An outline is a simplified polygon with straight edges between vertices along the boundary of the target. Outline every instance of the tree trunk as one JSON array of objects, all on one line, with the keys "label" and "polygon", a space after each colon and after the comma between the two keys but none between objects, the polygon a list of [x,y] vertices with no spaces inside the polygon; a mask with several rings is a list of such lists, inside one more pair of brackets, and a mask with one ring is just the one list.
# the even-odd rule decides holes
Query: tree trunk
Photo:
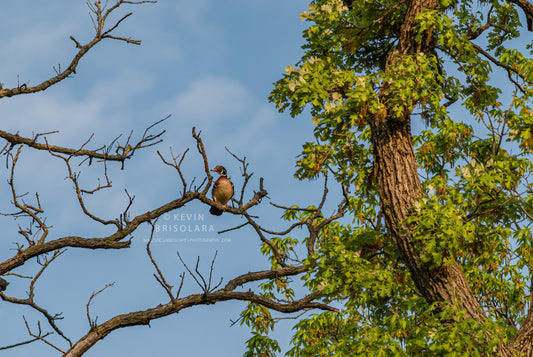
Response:
[{"label": "tree trunk", "polygon": [[408,266],[417,289],[430,304],[444,301],[464,307],[470,317],[484,320],[485,316],[464,275],[458,265],[445,266],[437,270],[431,270],[421,262],[412,237],[406,230],[401,227],[402,222],[409,216],[410,209],[422,195],[421,185],[416,168],[414,151],[410,129],[409,114],[400,120],[387,118],[382,121],[372,123],[372,139],[374,158],[374,168],[378,184],[382,211],[388,228],[396,245],[401,259]]},{"label": "tree trunk", "polygon": [[[421,263],[412,235],[400,224],[410,215],[410,210],[422,195],[421,183],[417,171],[410,125],[410,113],[407,109],[402,117],[394,117],[389,114],[383,119],[374,118],[371,124],[374,165],[374,169],[378,185],[382,211],[388,228],[397,247],[400,257],[410,271],[416,287],[429,304],[437,302],[445,302],[459,306],[465,309],[469,317],[480,320],[485,320],[485,316],[463,273],[457,263],[433,270]],[[415,18],[421,11],[438,8],[438,0],[407,0],[408,8],[404,22],[401,28],[399,42],[387,60],[386,71],[394,70],[396,65],[401,61],[403,56],[418,53],[432,53],[431,44],[416,42],[412,29]],[[379,95],[382,103],[387,103],[387,98],[394,95],[384,86]]]},{"label": "tree trunk", "polygon": [[509,350],[516,354],[509,354],[509,356],[515,356],[533,357],[533,319],[531,307],[532,304],[530,304],[530,308],[528,314],[514,339],[509,346]]},{"label": "tree trunk", "polygon": [[[441,302],[454,305],[465,310],[468,317],[475,319],[482,323],[486,320],[486,316],[461,269],[457,263],[436,269],[432,269],[421,263],[419,254],[414,244],[422,244],[414,241],[408,229],[402,226],[402,222],[409,217],[411,208],[423,194],[417,170],[410,126],[410,112],[406,110],[405,114],[399,118],[387,114],[384,119],[372,118],[371,126],[374,163],[374,170],[379,188],[380,202],[383,216],[397,248],[400,257],[409,269],[416,287],[429,304]],[[408,9],[401,29],[398,45],[388,57],[386,71],[394,70],[397,63],[402,60],[402,56],[420,53],[432,53],[431,44],[416,42],[412,28],[416,15],[427,9],[437,9],[439,0],[407,0]],[[514,339],[508,346],[500,346],[499,352],[500,356],[520,355],[533,357],[533,310],[529,309],[527,316]],[[385,85],[379,94],[381,102],[387,104],[387,98],[395,94],[388,92]]]}]

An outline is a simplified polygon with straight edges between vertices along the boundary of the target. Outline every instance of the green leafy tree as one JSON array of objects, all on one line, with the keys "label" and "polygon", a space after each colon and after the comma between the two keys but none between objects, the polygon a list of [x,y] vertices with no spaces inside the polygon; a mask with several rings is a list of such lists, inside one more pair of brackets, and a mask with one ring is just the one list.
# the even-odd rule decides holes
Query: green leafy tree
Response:
[{"label": "green leafy tree", "polygon": [[[529,33],[525,21],[530,27],[533,7],[528,1],[408,0],[314,0],[301,18],[311,24],[305,32],[304,55],[296,65],[288,67],[269,98],[282,110],[296,117],[308,109],[312,117],[316,142],[305,143],[296,174],[301,180],[329,175],[342,186],[345,197],[341,211],[354,219],[350,225],[320,216],[320,209],[289,207],[284,218],[311,226],[307,244],[305,285],[326,302],[340,307],[339,311],[318,313],[297,322],[289,356],[440,356],[533,355],[533,312],[531,308],[532,196],[530,179],[533,120],[532,96],[533,65]],[[248,321],[257,333],[265,333],[265,325],[259,317],[267,313],[250,307],[256,318]],[[265,293],[288,288],[281,279],[278,286],[263,286]],[[280,242],[279,253],[290,248],[295,242]],[[265,350],[274,350],[272,341],[264,339]],[[415,121],[424,131],[411,129]],[[250,341],[262,343],[256,334]]]},{"label": "green leafy tree", "polygon": [[[301,17],[312,25],[303,33],[306,41],[301,62],[287,68],[269,98],[282,110],[294,116],[311,112],[317,140],[305,144],[297,163],[297,179],[324,178],[324,192],[316,207],[280,206],[289,228],[277,232],[263,227],[247,212],[267,196],[262,180],[249,200],[244,200],[250,178],[247,160],[234,156],[241,163],[244,185],[228,208],[208,196],[214,179],[209,172],[208,156],[199,133],[191,131],[205,176],[198,186],[185,179],[181,165],[188,150],[179,155],[158,153],[162,162],[175,172],[182,192],[160,206],[140,208],[138,215],[129,214],[133,199],[129,194],[124,210],[108,220],[88,208],[86,195],[111,188],[106,165],[124,165],[142,149],[159,143],[163,132],[153,133],[153,124],[140,139],[116,139],[105,147],[92,150],[84,139],[75,147],[56,146],[45,140],[49,132],[26,137],[0,130],[7,169],[4,174],[12,193],[13,219],[26,220],[18,229],[20,243],[0,261],[0,299],[8,306],[22,306],[39,314],[45,325],[24,320],[30,339],[0,347],[3,351],[39,341],[67,356],[80,356],[116,330],[136,326],[198,306],[237,300],[247,305],[239,320],[253,329],[245,356],[276,356],[282,350],[271,334],[281,313],[298,313],[288,356],[533,356],[532,267],[532,241],[533,199],[529,179],[533,141],[532,75],[531,45],[522,46],[532,27],[533,5],[524,0],[496,1],[438,0],[314,0]],[[111,285],[93,293],[86,304],[87,332],[74,338],[60,324],[62,316],[36,303],[35,284],[54,261],[73,247],[92,252],[128,249],[140,226],[152,227],[145,249],[156,280],[165,293],[165,300],[127,313],[116,312],[105,321],[98,321],[90,309],[93,299]],[[184,270],[177,282],[161,267],[151,249],[155,221],[167,212],[178,211],[193,200],[243,218],[244,223],[227,231],[252,226],[262,244],[261,251],[268,259],[267,268],[230,277],[225,281],[215,279],[214,257],[207,273],[178,254]],[[15,167],[25,149],[62,161],[83,215],[111,229],[108,236],[58,235],[46,222],[45,205],[19,192]],[[88,2],[95,26],[94,38],[84,44],[71,37],[77,50],[69,66],[40,84],[0,88],[0,98],[40,92],[76,73],[80,59],[104,39],[136,44],[140,41],[113,34],[130,13],[109,22],[119,8],[151,2],[118,0],[112,3]],[[84,172],[98,167],[104,176],[94,188],[81,185],[76,167],[83,165]],[[22,267],[32,271],[26,296],[21,297],[12,286],[29,277],[21,274]],[[339,204],[329,216],[331,180],[341,191]],[[181,292],[185,277],[197,283],[197,293]],[[425,130],[413,130],[411,124],[416,123]],[[67,285],[59,281],[57,291]]]}]

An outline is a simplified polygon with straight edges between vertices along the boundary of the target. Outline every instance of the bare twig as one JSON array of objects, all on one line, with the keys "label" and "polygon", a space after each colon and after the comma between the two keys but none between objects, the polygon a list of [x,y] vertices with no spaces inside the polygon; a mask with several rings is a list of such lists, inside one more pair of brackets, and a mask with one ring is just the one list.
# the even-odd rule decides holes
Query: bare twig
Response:
[{"label": "bare twig", "polygon": [[74,173],[71,167],[70,162],[72,156],[65,157],[50,151],[50,153],[53,156],[59,158],[63,160],[67,168],[68,172],[68,177],[74,185],[74,187],[79,204],[84,214],[93,220],[104,225],[115,225],[119,230],[123,227],[118,219],[106,220],[102,219],[93,214],[88,210],[86,206],[83,198],[82,193],[89,193],[91,194],[99,190],[111,187],[111,182],[107,175],[107,168],[104,162],[104,172],[106,183],[105,185],[98,185],[95,189],[91,190],[82,190],[79,185],[78,180],[79,174]]},{"label": "bare twig", "polygon": [[[216,252],[212,261],[210,271],[209,278],[207,283],[203,276],[198,270],[200,259],[198,255],[195,269],[195,273],[192,272],[182,258],[178,251],[177,254],[179,259],[189,273],[193,278],[197,284],[202,290],[206,294],[210,293],[218,288],[222,283],[223,279],[221,278],[219,283],[215,286],[211,288],[211,284],[214,262],[216,258],[217,254]],[[199,278],[202,282],[197,279]]]},{"label": "bare twig", "polygon": [[253,173],[248,174],[247,169],[249,165],[246,161],[246,157],[242,158],[242,159],[237,156],[233,153],[226,147],[225,146],[226,151],[232,155],[236,160],[240,162],[242,166],[241,169],[241,173],[244,178],[244,181],[241,190],[240,196],[237,202],[240,206],[242,206],[244,197],[245,190],[249,181],[253,175]]},{"label": "bare twig", "polygon": [[[197,149],[198,151],[202,157],[204,165],[204,169],[207,179],[207,183],[205,187],[202,192],[205,196],[206,195],[212,183],[213,179],[212,174],[211,176],[207,157],[203,143],[200,137],[201,131],[197,133],[196,134],[196,129],[194,126],[192,129],[192,135],[196,141],[197,143]],[[198,191],[200,189],[203,184],[198,187]]]},{"label": "bare twig", "polygon": [[[14,155],[10,151],[8,155],[11,159],[11,164],[10,177],[8,183],[11,189],[12,203],[19,211],[7,214],[3,212],[1,215],[15,216],[15,218],[22,217],[27,217],[31,218],[28,228],[24,229],[19,225],[19,233],[23,236],[30,246],[43,243],[49,232],[49,228],[45,223],[45,219],[40,216],[44,211],[41,206],[38,194],[35,194],[37,206],[26,203],[23,197],[28,193],[20,194],[16,194],[15,183],[15,171],[20,155],[22,148],[20,145]],[[33,232],[33,227],[37,228],[35,232]],[[37,240],[37,238],[40,233],[40,236]]]},{"label": "bare twig", "polygon": [[39,271],[32,279],[29,287],[28,298],[24,299],[21,299],[7,296],[4,292],[0,292],[0,298],[5,301],[16,304],[25,305],[29,306],[41,313],[47,320],[49,324],[54,330],[54,331],[68,342],[72,346],[71,340],[64,335],[64,334],[55,323],[55,320],[62,319],[61,314],[52,315],[45,309],[36,304],[34,299],[35,295],[35,285],[37,281],[43,273],[44,271],[50,264],[53,261],[58,257],[66,251],[57,249],[54,253],[50,259],[46,259],[42,265],[41,269]]},{"label": "bare twig", "polygon": [[[177,300],[176,300],[179,296],[179,291],[175,298],[174,294],[173,296],[172,290],[173,286],[168,283],[165,278],[155,260],[152,255],[150,248],[150,245],[152,241],[155,228],[156,219],[155,221],[150,223],[152,227],[151,231],[150,238],[146,246],[147,253],[150,259],[152,264],[156,270],[157,274],[153,274],[155,278],[158,282],[161,285],[168,295],[171,301],[172,302],[177,305]],[[183,278],[180,287],[180,291],[183,283]]]},{"label": "bare twig", "polygon": [[249,224],[249,222],[246,222],[242,224],[235,227],[219,231],[218,234],[221,234],[226,233],[231,231],[240,229]]},{"label": "bare twig", "polygon": [[159,151],[157,151],[157,153],[161,159],[165,164],[174,168],[175,168],[181,180],[183,186],[183,190],[182,195],[184,195],[187,190],[187,184],[182,172],[181,167],[181,165],[186,155],[189,150],[189,148],[186,149],[181,156],[181,158],[178,163],[177,158],[178,160],[179,156],[175,156],[173,153],[172,147],[170,147],[170,151],[171,157],[173,162],[172,163],[166,160],[165,159]]},{"label": "bare twig", "polygon": [[285,267],[288,265],[285,261],[284,257],[279,251],[273,242],[265,237],[265,236],[262,232],[262,230],[258,224],[246,213],[244,215],[248,222],[254,229],[256,233],[257,233],[261,240],[263,242],[269,246],[276,261],[281,267]]},{"label": "bare twig", "polygon": [[113,286],[116,283],[114,282],[107,284],[101,289],[97,291],[92,293],[86,305],[86,314],[91,330],[96,328],[98,327],[97,320],[98,316],[93,320],[91,319],[90,312],[90,305],[91,305],[94,298],[108,288]]},{"label": "bare twig", "polygon": [[315,208],[307,208],[293,207],[289,207],[276,204],[272,202],[270,202],[271,205],[277,208],[278,208],[286,210],[290,210],[306,212],[315,212],[318,210]]},{"label": "bare twig", "polygon": [[27,321],[26,320],[24,316],[23,315],[23,319],[29,335],[37,340],[39,340],[45,343],[58,351],[62,353],[64,353],[65,352],[44,338],[49,334],[46,334],[42,335],[41,327],[40,326],[40,322],[38,322],[38,333],[37,335],[32,332]]},{"label": "bare twig", "polygon": [[[33,342],[38,341],[41,339],[38,337],[25,341],[9,345],[0,347],[0,350],[5,350],[14,348],[20,346],[32,343]],[[41,336],[41,338],[47,338],[46,337],[52,334],[52,332],[48,332]]]}]

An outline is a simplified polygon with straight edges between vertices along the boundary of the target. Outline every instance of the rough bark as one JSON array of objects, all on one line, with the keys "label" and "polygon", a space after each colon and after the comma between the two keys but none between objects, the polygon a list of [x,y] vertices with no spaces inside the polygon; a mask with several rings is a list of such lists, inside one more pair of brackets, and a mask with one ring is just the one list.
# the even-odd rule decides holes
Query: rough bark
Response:
[{"label": "rough bark", "polygon": [[410,209],[422,195],[421,185],[416,168],[414,151],[410,131],[410,122],[408,116],[400,120],[386,120],[372,125],[375,174],[378,182],[382,211],[388,227],[396,244],[400,257],[408,267],[418,290],[430,304],[437,302],[449,302],[460,305],[465,308],[469,316],[476,319],[485,319],[484,314],[476,298],[473,294],[463,273],[458,265],[445,266],[437,270],[431,270],[427,265],[421,264],[418,253],[411,235],[400,224],[409,217]]},{"label": "rough bark", "polygon": [[[527,315],[513,340],[509,346],[509,350],[516,355],[528,357],[533,357],[533,293],[531,291],[532,297],[530,300],[530,306]],[[524,11],[527,22],[527,28],[529,31],[533,31],[533,6],[529,1],[523,0],[509,0],[513,3],[520,7]]]},{"label": "rough bark", "polygon": [[[533,320],[532,311],[530,307],[527,316],[515,337],[509,346],[509,350],[513,352],[516,356],[533,357]],[[510,356],[514,356],[511,353]]]},{"label": "rough bark", "polygon": [[[455,263],[438,269],[431,269],[420,262],[418,251],[412,236],[401,224],[410,215],[410,209],[422,195],[421,183],[417,171],[414,150],[410,128],[410,112],[406,112],[403,117],[393,117],[389,115],[379,121],[376,117],[371,124],[375,174],[379,188],[382,211],[388,228],[394,240],[400,257],[409,269],[417,289],[429,304],[443,302],[464,308],[468,316],[482,323],[486,317],[476,297],[473,293],[459,265]],[[417,43],[411,29],[417,14],[427,9],[437,9],[438,0],[407,0],[408,11],[401,29],[398,45],[388,58],[386,71],[392,71],[403,56],[419,53],[431,53],[431,44]],[[515,337],[508,346],[500,346],[498,354],[502,356],[533,356],[533,318],[531,309]],[[533,8],[531,4],[521,0],[510,0],[526,11]],[[381,103],[387,103],[387,97],[392,95],[385,86],[380,93]]]},{"label": "rough bark", "polygon": [[[410,210],[422,195],[421,183],[417,171],[413,144],[410,129],[410,112],[406,112],[402,117],[395,117],[388,115],[382,119],[375,118],[371,124],[375,174],[378,184],[382,210],[387,226],[391,233],[401,258],[408,267],[418,290],[430,304],[438,302],[446,302],[459,305],[464,308],[469,316],[475,319],[485,320],[485,316],[463,273],[458,265],[444,266],[440,269],[431,269],[420,262],[419,254],[412,237],[401,223],[410,216]],[[403,56],[418,53],[430,53],[430,44],[416,42],[412,29],[416,15],[425,10],[436,9],[439,1],[433,0],[412,0],[407,2],[408,8],[404,22],[401,28],[398,45],[390,55],[387,61],[387,71],[394,71],[396,64],[400,62]],[[381,103],[387,103],[387,97],[394,95],[385,86],[380,93]]]}]

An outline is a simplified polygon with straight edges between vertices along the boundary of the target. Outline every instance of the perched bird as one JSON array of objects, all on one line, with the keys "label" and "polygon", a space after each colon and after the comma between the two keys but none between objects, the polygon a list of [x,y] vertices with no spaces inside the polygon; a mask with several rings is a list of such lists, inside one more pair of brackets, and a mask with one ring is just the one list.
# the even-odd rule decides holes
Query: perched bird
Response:
[{"label": "perched bird", "polygon": [[5,290],[9,284],[5,279],[1,278],[0,279],[0,292]]},{"label": "perched bird", "polygon": [[[224,205],[230,200],[234,193],[234,188],[233,184],[227,177],[227,172],[224,167],[219,165],[212,170],[220,174],[220,176],[215,182],[212,191],[212,196],[214,201],[220,203]],[[210,214],[219,216],[222,215],[223,211],[214,207],[210,207]]]}]

